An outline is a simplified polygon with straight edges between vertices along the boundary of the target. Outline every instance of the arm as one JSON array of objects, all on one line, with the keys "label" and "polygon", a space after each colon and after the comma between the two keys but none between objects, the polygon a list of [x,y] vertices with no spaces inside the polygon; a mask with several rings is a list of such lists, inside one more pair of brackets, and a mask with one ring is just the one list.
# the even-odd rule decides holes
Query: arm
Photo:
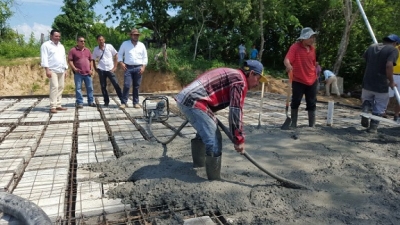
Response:
[{"label": "arm", "polygon": [[112,72],[115,72],[117,68],[118,64],[118,55],[117,52],[114,56],[114,66],[112,70]]},{"label": "arm", "polygon": [[242,154],[243,154],[245,150],[244,145],[245,139],[243,131],[243,124],[242,120],[243,116],[243,110],[244,100],[246,93],[243,84],[236,84],[231,87],[230,93],[231,99],[230,98],[229,115],[229,126],[233,139],[235,149]]},{"label": "arm", "polygon": [[126,42],[123,42],[120,47],[120,48],[118,52],[118,60],[119,64],[125,72],[127,68],[126,67],[126,66],[123,61],[124,57],[123,59],[125,53],[124,44]]},{"label": "arm", "polygon": [[140,75],[141,74],[145,71],[145,69],[148,63],[148,59],[146,47],[145,48],[144,44],[142,44],[143,48],[143,63],[142,63],[143,65],[140,71]]},{"label": "arm", "polygon": [[292,70],[293,70],[293,68],[288,58],[285,58],[284,60],[284,64],[286,68],[287,73],[288,72]]},{"label": "arm", "polygon": [[393,76],[393,62],[389,61],[387,61],[386,66],[386,74],[387,78],[389,81],[389,86],[393,89],[396,84],[394,83]]},{"label": "arm", "polygon": [[41,65],[44,69],[45,67],[45,72],[47,77],[50,78],[51,78],[52,73],[51,72],[49,68],[48,58],[48,54],[46,46],[43,44],[42,43],[41,50]]}]

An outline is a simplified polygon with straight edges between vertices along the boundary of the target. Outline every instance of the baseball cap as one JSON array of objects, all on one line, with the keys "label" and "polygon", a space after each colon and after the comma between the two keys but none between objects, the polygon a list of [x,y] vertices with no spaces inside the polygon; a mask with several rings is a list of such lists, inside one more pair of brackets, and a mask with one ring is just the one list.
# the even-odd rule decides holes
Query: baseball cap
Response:
[{"label": "baseball cap", "polygon": [[394,42],[398,43],[399,45],[400,43],[400,39],[397,35],[393,34],[391,34],[383,38],[383,41]]},{"label": "baseball cap", "polygon": [[249,71],[253,70],[255,73],[261,75],[260,82],[263,83],[267,82],[267,78],[263,75],[263,66],[259,61],[255,60],[246,60],[245,62],[244,60],[243,69],[245,71]]}]

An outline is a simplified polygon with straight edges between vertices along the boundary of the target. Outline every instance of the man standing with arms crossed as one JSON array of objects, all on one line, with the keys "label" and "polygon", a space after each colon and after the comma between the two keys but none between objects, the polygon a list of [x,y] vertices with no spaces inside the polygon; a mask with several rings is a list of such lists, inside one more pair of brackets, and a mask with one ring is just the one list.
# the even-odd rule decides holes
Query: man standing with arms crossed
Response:
[{"label": "man standing with arms crossed", "polygon": [[66,55],[64,46],[60,43],[61,35],[58,30],[51,30],[50,35],[50,40],[43,43],[41,47],[41,66],[45,68],[46,75],[49,79],[50,87],[50,96],[49,94],[50,102],[50,113],[57,113],[58,110],[67,110],[67,108],[61,106],[62,94],[64,88],[64,84],[66,73],[68,66],[66,59]]},{"label": "man standing with arms crossed", "polygon": [[108,93],[107,88],[107,78],[109,78],[121,102],[122,100],[122,93],[116,77],[115,72],[117,68],[118,62],[118,53],[113,46],[113,45],[105,43],[105,39],[102,35],[98,35],[96,38],[99,45],[94,48],[92,56],[93,64],[93,68],[96,68],[96,60],[98,60],[97,73],[98,71],[101,88],[102,93],[104,101],[104,107],[108,107],[110,102]]},{"label": "man standing with arms crossed", "polygon": [[71,67],[74,72],[74,76],[76,99],[76,107],[79,109],[83,108],[83,97],[81,87],[82,89],[82,81],[84,81],[87,93],[88,105],[92,107],[96,107],[96,104],[94,103],[93,90],[92,77],[93,73],[91,53],[89,49],[85,47],[85,40],[81,35],[77,39],[77,45],[70,50],[68,57],[69,63]]},{"label": "man standing with arms crossed", "polygon": [[142,108],[139,104],[139,90],[142,79],[143,72],[144,72],[148,62],[147,51],[145,46],[142,42],[138,41],[140,33],[137,29],[132,29],[130,33],[131,39],[123,42],[118,52],[118,60],[121,66],[124,71],[124,84],[123,91],[120,108],[123,109],[128,106],[127,104],[129,96],[129,90],[132,84],[133,88],[132,92],[133,98],[133,108]]}]

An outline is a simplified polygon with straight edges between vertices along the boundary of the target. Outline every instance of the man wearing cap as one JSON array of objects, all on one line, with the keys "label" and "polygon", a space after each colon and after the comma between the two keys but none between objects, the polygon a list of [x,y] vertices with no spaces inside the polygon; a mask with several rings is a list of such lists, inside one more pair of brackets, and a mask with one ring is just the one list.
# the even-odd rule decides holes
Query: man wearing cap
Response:
[{"label": "man wearing cap", "polygon": [[[225,68],[217,68],[206,72],[202,74],[195,80],[174,97],[178,107],[192,125],[197,130],[196,139],[202,139],[203,146],[192,153],[197,155],[197,157],[202,158],[206,168],[207,176],[209,180],[215,180],[220,179],[222,141],[220,132],[217,126],[217,121],[214,113],[229,106],[229,127],[233,138],[235,150],[243,154],[245,150],[245,140],[242,121],[244,100],[248,89],[252,88],[257,86],[259,82],[266,82],[266,78],[263,75],[263,66],[259,61],[253,60],[248,60],[244,62],[243,67],[239,69]],[[193,158],[195,162],[194,154]]]},{"label": "man wearing cap", "polygon": [[[393,79],[393,68],[396,64],[399,53],[395,46],[400,43],[400,39],[395,33],[383,38],[383,43],[372,44],[365,52],[363,56],[366,61],[366,68],[364,74],[362,86],[362,113],[369,113],[372,109],[372,114],[378,116],[382,116],[385,112],[389,99],[388,87],[392,88],[396,85]],[[361,125],[367,128],[367,132],[376,133],[379,123],[379,121],[371,119],[371,120],[365,117],[361,117]]]},{"label": "man wearing cap", "polygon": [[318,78],[316,74],[316,56],[314,44],[315,42],[315,35],[318,33],[307,27],[302,29],[300,36],[296,39],[299,40],[290,47],[284,60],[284,64],[287,72],[292,71],[293,76],[292,85],[291,114],[291,127],[296,129],[297,125],[298,111],[303,95],[305,95],[306,105],[306,109],[308,112],[309,127],[315,127],[315,113],[316,109]]},{"label": "man wearing cap", "polygon": [[137,29],[132,29],[130,33],[131,39],[123,42],[118,52],[118,61],[120,65],[124,71],[124,83],[121,103],[120,108],[123,109],[128,106],[127,103],[128,103],[129,91],[132,84],[133,87],[132,93],[133,97],[133,108],[140,108],[139,101],[139,90],[142,79],[143,73],[148,62],[147,51],[145,46],[142,42],[138,41],[140,33]]}]

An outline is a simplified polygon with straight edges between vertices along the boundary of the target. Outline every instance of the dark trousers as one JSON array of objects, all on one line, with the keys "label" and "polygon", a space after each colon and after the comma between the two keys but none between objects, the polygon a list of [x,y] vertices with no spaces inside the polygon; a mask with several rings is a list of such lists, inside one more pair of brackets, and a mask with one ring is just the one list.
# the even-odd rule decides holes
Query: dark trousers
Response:
[{"label": "dark trousers", "polygon": [[139,73],[140,71],[141,66],[135,66],[127,65],[127,69],[124,74],[124,81],[123,92],[121,102],[123,104],[127,104],[129,96],[129,91],[132,84],[133,88],[132,93],[133,100],[133,104],[138,104],[139,102],[139,90],[142,79],[142,75]]},{"label": "dark trousers", "polygon": [[107,78],[110,80],[120,100],[122,101],[122,94],[121,89],[119,85],[115,74],[111,71],[106,71],[98,69],[99,78],[101,87],[102,95],[103,95],[104,103],[108,105],[110,100],[109,101],[109,97],[107,89]]},{"label": "dark trousers", "polygon": [[305,95],[306,105],[306,110],[309,111],[314,111],[316,110],[317,94],[317,89],[318,81],[316,80],[311,86],[307,85],[297,82],[293,81],[292,84],[292,94],[291,105],[291,109],[298,109],[301,103],[301,102],[303,95]]}]

